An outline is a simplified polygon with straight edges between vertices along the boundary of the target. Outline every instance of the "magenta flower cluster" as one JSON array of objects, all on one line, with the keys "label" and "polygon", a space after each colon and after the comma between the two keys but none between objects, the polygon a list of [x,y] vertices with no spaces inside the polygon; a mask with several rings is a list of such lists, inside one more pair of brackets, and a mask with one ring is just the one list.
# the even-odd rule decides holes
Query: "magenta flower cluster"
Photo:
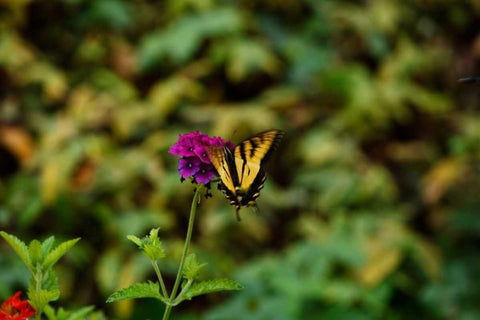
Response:
[{"label": "magenta flower cluster", "polygon": [[177,156],[181,156],[178,167],[179,173],[182,177],[182,179],[192,178],[195,183],[208,184],[215,176],[216,172],[212,164],[208,155],[207,148],[211,146],[223,147],[226,146],[231,150],[235,149],[233,143],[229,141],[225,141],[219,137],[211,137],[198,131],[181,135],[180,134],[178,141],[169,149],[169,153]]}]

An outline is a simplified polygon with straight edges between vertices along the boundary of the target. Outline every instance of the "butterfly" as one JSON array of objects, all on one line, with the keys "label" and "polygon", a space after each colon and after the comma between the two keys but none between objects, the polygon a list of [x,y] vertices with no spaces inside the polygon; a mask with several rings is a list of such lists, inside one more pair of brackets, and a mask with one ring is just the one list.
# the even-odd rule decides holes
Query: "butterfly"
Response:
[{"label": "butterfly", "polygon": [[266,177],[262,166],[267,160],[271,154],[278,146],[285,133],[279,130],[270,130],[258,134],[247,139],[236,145],[233,151],[225,147],[210,147],[207,151],[209,157],[221,180],[221,184],[219,184],[219,189],[222,190],[226,197],[236,209],[237,220],[240,222],[239,211],[242,206],[256,206],[255,200],[259,197],[261,188],[263,188]]}]

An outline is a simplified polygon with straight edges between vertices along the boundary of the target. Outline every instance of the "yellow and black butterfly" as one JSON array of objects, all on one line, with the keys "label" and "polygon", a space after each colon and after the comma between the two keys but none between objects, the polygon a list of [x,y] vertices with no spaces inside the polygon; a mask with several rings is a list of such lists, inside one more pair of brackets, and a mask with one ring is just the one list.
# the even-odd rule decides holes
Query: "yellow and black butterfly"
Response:
[{"label": "yellow and black butterfly", "polygon": [[209,157],[221,180],[219,187],[224,193],[230,204],[236,207],[237,220],[240,220],[239,211],[242,206],[256,206],[255,200],[259,197],[260,191],[263,187],[266,178],[262,166],[271,154],[278,146],[284,134],[284,131],[274,130],[270,130],[258,134],[243,141],[234,147],[233,152],[226,147],[210,147],[208,150]]}]

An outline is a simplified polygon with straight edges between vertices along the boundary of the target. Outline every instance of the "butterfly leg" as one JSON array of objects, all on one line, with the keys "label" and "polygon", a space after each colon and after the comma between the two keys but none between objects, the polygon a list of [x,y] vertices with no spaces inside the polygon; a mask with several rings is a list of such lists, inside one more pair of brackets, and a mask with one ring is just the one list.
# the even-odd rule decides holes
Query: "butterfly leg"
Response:
[{"label": "butterfly leg", "polygon": [[238,204],[236,207],[236,217],[238,222],[242,221],[241,220],[239,213],[240,207]]}]

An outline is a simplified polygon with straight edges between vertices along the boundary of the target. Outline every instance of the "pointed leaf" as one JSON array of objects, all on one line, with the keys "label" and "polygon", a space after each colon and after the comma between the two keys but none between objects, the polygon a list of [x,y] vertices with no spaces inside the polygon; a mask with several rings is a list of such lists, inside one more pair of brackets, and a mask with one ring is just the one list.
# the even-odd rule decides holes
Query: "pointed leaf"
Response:
[{"label": "pointed leaf", "polygon": [[29,253],[29,257],[32,264],[32,265],[37,266],[38,263],[42,263],[43,261],[43,256],[42,247],[41,243],[37,240],[32,240],[29,245],[28,247]]},{"label": "pointed leaf", "polygon": [[153,260],[161,259],[165,257],[165,253],[158,235],[159,228],[155,228],[150,231],[150,232],[148,240],[144,247],[144,254],[148,257]]},{"label": "pointed leaf", "polygon": [[193,280],[197,277],[200,270],[202,268],[206,265],[206,263],[202,264],[199,264],[194,253],[190,253],[186,258],[183,270],[183,277],[189,280]]},{"label": "pointed leaf", "polygon": [[143,248],[143,243],[141,239],[133,235],[128,235],[127,238],[129,240],[136,244],[139,248]]},{"label": "pointed leaf", "polygon": [[108,303],[112,302],[126,299],[147,298],[155,298],[163,300],[159,292],[159,284],[150,281],[147,283],[138,283],[128,287],[120,290],[114,293],[108,298],[106,302]]},{"label": "pointed leaf", "polygon": [[154,228],[150,230],[149,238],[152,242],[153,241],[159,240],[158,233],[158,232],[160,228]]},{"label": "pointed leaf", "polygon": [[53,250],[46,255],[44,262],[45,269],[53,266],[64,254],[80,240],[80,238],[76,238],[76,239],[69,240],[62,243]]},{"label": "pointed leaf", "polygon": [[55,237],[53,236],[51,236],[49,237],[43,241],[42,246],[43,257],[44,256],[46,256],[52,249],[52,247],[54,243]]},{"label": "pointed leaf", "polygon": [[184,295],[184,300],[191,300],[193,297],[214,292],[224,291],[239,290],[243,289],[242,285],[235,281],[227,279],[216,279],[214,280],[204,281],[193,284],[189,289]]},{"label": "pointed leaf", "polygon": [[33,271],[33,267],[30,261],[29,255],[28,248],[25,243],[16,237],[7,233],[3,231],[0,231],[0,234],[10,245],[21,259],[27,266],[31,271],[32,273]]}]

